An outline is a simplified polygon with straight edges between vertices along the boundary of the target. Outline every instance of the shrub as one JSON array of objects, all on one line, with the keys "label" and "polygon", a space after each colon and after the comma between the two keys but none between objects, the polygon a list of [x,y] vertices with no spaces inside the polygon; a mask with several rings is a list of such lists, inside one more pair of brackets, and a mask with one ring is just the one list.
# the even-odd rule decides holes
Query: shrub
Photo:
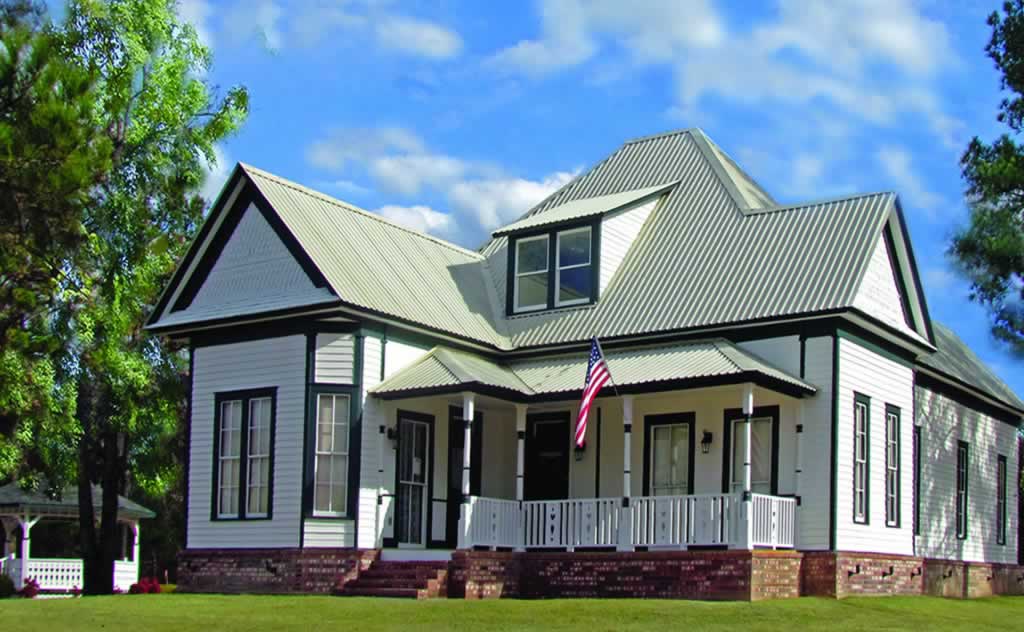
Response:
[{"label": "shrub", "polygon": [[9,598],[16,594],[16,591],[13,579],[5,574],[0,574],[0,598]]},{"label": "shrub", "polygon": [[27,578],[23,587],[19,593],[22,597],[30,599],[34,598],[40,593],[40,587],[38,582],[33,578]]},{"label": "shrub", "polygon": [[133,583],[129,588],[128,593],[132,595],[139,594],[144,594],[145,590],[140,583]]}]

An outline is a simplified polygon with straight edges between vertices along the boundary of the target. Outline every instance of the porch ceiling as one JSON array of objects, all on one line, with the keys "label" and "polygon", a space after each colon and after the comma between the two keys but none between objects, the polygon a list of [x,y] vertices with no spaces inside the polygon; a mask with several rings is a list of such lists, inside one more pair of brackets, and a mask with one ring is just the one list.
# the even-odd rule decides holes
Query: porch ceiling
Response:
[{"label": "porch ceiling", "polygon": [[[16,481],[0,487],[0,515],[15,515],[30,514],[34,516],[66,518],[74,518],[78,516],[78,495],[77,487],[72,486],[65,489],[60,498],[52,498],[43,493],[23,490]],[[118,497],[118,519],[143,519],[154,518],[156,513],[122,496]],[[99,487],[93,485],[93,502],[97,511],[101,509],[102,492]]]},{"label": "porch ceiling", "polygon": [[[578,353],[504,362],[498,362],[475,354],[443,347],[436,347],[416,363],[402,370],[371,391],[380,398],[393,399],[466,390],[492,394],[515,401],[564,399],[582,389],[587,360],[586,355]],[[606,361],[619,392],[633,393],[749,382],[794,396],[815,394],[815,387],[773,366],[724,339],[716,339],[662,346],[615,350],[606,353]]]}]

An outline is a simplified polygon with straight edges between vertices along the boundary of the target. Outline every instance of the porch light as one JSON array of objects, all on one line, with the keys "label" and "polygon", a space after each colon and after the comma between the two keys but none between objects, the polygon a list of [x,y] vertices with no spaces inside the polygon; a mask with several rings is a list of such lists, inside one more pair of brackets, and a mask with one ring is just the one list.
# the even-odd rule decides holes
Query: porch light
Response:
[{"label": "porch light", "polygon": [[708,454],[713,440],[713,435],[711,431],[704,430],[701,441],[701,450],[702,454]]}]

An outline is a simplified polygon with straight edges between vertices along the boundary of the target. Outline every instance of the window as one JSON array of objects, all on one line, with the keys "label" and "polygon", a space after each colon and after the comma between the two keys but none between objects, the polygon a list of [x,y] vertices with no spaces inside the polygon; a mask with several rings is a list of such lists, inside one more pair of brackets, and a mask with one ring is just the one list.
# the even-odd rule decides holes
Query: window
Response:
[{"label": "window", "polygon": [[681,423],[679,424],[665,424],[652,427],[650,451],[651,469],[650,494],[654,496],[673,496],[689,494],[690,485],[690,449],[691,445],[690,424]]},{"label": "window", "polygon": [[[751,428],[751,491],[755,493],[768,494],[772,493],[772,485],[773,417],[758,416],[750,418]],[[745,436],[745,418],[732,419],[731,434],[732,438],[731,469],[731,491],[736,494],[744,490]]]},{"label": "window", "polygon": [[520,239],[515,242],[515,264],[514,297],[515,311],[520,312],[547,308],[548,303],[549,255],[549,239],[547,235]]},{"label": "window", "polygon": [[956,534],[958,539],[966,539],[968,532],[968,478],[969,456],[969,447],[967,443],[959,440],[957,448],[956,479]]},{"label": "window", "polygon": [[271,512],[272,484],[273,437],[275,410],[275,389],[260,390],[218,394],[215,398],[214,476],[215,484],[213,517],[217,519],[247,519],[268,518]]},{"label": "window", "polygon": [[1006,545],[1007,521],[1007,457],[1000,455],[997,458],[997,527],[996,532],[998,545]]},{"label": "window", "polygon": [[855,394],[854,402],[853,469],[853,522],[867,524],[869,520],[869,454],[870,398],[860,394]]},{"label": "window", "polygon": [[341,517],[346,515],[348,499],[348,464],[349,438],[350,396],[346,394],[332,394],[322,393],[317,395],[317,411],[314,468],[314,497],[313,516]]},{"label": "window", "polygon": [[544,234],[510,238],[510,249],[514,253],[509,262],[508,314],[529,312],[560,307],[589,304],[596,300],[597,287],[596,268],[597,229],[595,224],[561,230],[553,230]]},{"label": "window", "polygon": [[921,494],[921,471],[922,453],[921,430],[920,426],[914,425],[913,430],[913,469],[914,499],[913,522],[913,529],[914,535],[920,535],[921,531],[920,516]]},{"label": "window", "polygon": [[591,227],[563,231],[557,234],[556,306],[566,306],[589,303],[592,293],[593,277],[591,267]]},{"label": "window", "polygon": [[886,527],[900,527],[900,409],[894,406],[886,405],[886,412],[885,490]]}]

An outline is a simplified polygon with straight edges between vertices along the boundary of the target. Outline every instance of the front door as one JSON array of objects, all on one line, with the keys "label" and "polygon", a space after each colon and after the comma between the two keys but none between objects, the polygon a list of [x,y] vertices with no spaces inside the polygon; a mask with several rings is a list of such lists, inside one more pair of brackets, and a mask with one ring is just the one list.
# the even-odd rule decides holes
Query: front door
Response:
[{"label": "front door", "polygon": [[[451,548],[457,547],[458,527],[460,517],[462,500],[462,480],[464,445],[464,422],[462,416],[462,408],[451,406],[449,410],[448,477],[446,503],[446,544]],[[481,495],[481,464],[483,440],[483,413],[477,410],[474,420],[471,439],[470,495]]]},{"label": "front door", "polygon": [[568,498],[569,488],[569,457],[571,437],[568,412],[533,414],[527,417],[527,425],[524,491],[525,500],[547,500]]},{"label": "front door", "polygon": [[431,424],[423,417],[400,413],[398,420],[397,479],[396,515],[397,519],[397,541],[399,546],[422,547],[426,545],[427,531],[427,510],[429,506],[430,454],[430,438]]}]

